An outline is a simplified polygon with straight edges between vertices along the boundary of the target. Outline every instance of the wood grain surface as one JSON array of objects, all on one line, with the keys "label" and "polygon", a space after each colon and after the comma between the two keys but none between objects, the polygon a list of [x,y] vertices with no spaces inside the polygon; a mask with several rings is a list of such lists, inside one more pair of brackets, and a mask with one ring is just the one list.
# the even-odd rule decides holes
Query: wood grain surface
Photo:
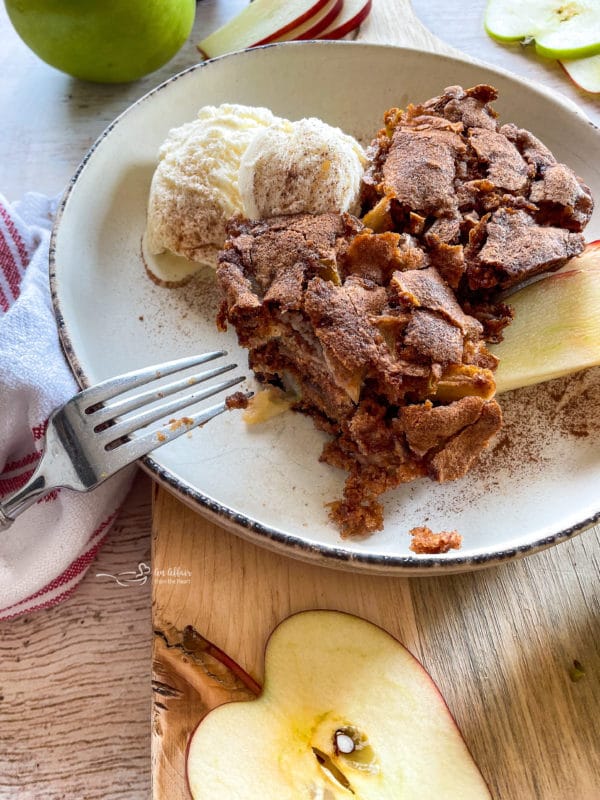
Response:
[{"label": "wood grain surface", "polygon": [[5,800],[136,800],[149,797],[151,615],[150,610],[150,583],[120,586],[112,579],[95,577],[99,573],[115,575],[134,569],[141,563],[150,564],[149,478],[139,474],[124,509],[78,591],[69,600],[51,610],[0,623],[0,799]]},{"label": "wood grain surface", "polygon": [[[482,767],[495,773],[496,796],[502,800],[561,800],[565,797],[598,798],[598,643],[600,544],[597,530],[521,562],[474,575],[412,580],[403,590],[398,633],[430,670],[443,691]],[[97,573],[118,574],[150,562],[150,480],[141,473],[106,543],[77,593],[59,607],[0,625],[0,800],[96,800],[139,800],[150,797],[150,585],[121,586]],[[16,36],[0,3],[0,108],[0,192],[13,201],[31,189],[53,195],[61,192],[89,146],[115,117],[156,84],[198,60],[193,44],[244,5],[247,0],[200,0],[192,38],[169,64],[141,81],[123,87],[78,83],[39,61]],[[600,101],[570,85],[555,62],[541,61],[529,50],[499,45],[485,36],[480,23],[486,0],[414,0],[413,7],[431,31],[455,48],[540,81],[574,100],[600,125]],[[395,41],[406,24],[406,1],[374,0],[374,12],[361,34],[370,41]],[[291,589],[271,588],[263,582],[258,596],[249,585],[242,590],[245,603],[258,604],[275,595],[282,608],[292,608],[298,600]],[[211,612],[210,636],[222,625],[227,648],[248,620],[248,610],[222,624],[221,595]],[[240,660],[260,676],[260,633],[256,630],[257,651],[236,653]],[[311,588],[311,602],[324,603],[331,574],[326,572],[323,586]],[[218,562],[223,573],[217,585],[226,593],[229,571],[227,549]],[[586,674],[577,683],[570,680],[573,659],[580,659]],[[367,613],[374,601],[357,593],[356,608]],[[511,730],[511,719],[522,712],[524,723],[518,730]],[[352,593],[358,577],[345,577],[344,589]],[[381,602],[392,608],[391,588]],[[203,569],[207,577],[213,576],[216,562]],[[238,540],[219,534],[229,547]],[[519,790],[504,791],[512,778]],[[285,567],[294,572],[300,567],[291,562]]]},{"label": "wood grain surface", "polygon": [[[232,691],[197,701],[192,687],[173,686],[172,674],[179,682],[183,672],[165,659],[164,640],[179,648],[189,668],[190,649],[181,648],[185,629],[191,627],[227,654],[260,683],[263,677],[263,649],[268,636],[277,623],[295,611],[318,608],[348,611],[379,624],[402,641],[429,671],[445,698],[496,799],[500,800],[560,800],[568,797],[597,800],[600,783],[599,711],[600,707],[600,605],[598,585],[600,541],[597,528],[572,541],[523,560],[480,572],[446,577],[412,578],[377,577],[326,569],[290,560],[229,535],[186,508],[169,494],[157,488],[153,541],[153,624],[155,632],[154,671],[162,692],[170,686],[177,696],[186,696],[188,715],[182,721],[180,712],[157,707],[162,695],[155,692],[155,716],[162,724],[153,728],[155,800],[189,800],[184,777],[185,739],[208,710],[226,699],[239,699],[239,684]],[[206,696],[206,671],[201,663],[194,672],[199,693]],[[584,676],[575,681],[574,662],[582,664]]]}]

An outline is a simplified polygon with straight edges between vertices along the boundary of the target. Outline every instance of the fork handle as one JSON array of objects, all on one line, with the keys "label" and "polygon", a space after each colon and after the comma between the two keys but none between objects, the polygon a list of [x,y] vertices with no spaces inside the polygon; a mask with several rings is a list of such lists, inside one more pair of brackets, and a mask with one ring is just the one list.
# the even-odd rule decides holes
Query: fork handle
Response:
[{"label": "fork handle", "polygon": [[8,529],[19,515],[38,500],[41,497],[48,493],[53,487],[49,486],[46,478],[44,474],[40,472],[35,472],[23,487],[2,503],[0,503],[0,531]]},{"label": "fork handle", "polygon": [[0,504],[0,531],[8,529],[11,526],[14,519],[10,517],[5,513],[4,508]]}]

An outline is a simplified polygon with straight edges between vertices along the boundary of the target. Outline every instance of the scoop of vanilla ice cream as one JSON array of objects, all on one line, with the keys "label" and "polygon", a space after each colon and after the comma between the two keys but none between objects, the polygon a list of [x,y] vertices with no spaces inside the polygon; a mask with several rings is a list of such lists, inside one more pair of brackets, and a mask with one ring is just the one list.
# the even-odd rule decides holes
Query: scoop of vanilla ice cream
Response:
[{"label": "scoop of vanilla ice cream", "polygon": [[279,119],[256,133],[241,159],[238,181],[245,216],[256,219],[300,213],[350,212],[357,213],[360,186],[366,160],[363,149],[354,138],[316,118],[307,118],[295,122]]},{"label": "scoop of vanilla ice cream", "polygon": [[200,110],[196,119],[170,131],[159,152],[159,162],[152,180],[148,206],[146,237],[146,248],[154,255],[168,251],[195,261],[216,265],[216,257],[226,238],[225,223],[233,214],[242,212],[242,204],[238,186],[238,175],[241,158],[257,132],[275,123],[278,119],[268,109],[232,104],[223,104],[219,106],[206,106]]}]

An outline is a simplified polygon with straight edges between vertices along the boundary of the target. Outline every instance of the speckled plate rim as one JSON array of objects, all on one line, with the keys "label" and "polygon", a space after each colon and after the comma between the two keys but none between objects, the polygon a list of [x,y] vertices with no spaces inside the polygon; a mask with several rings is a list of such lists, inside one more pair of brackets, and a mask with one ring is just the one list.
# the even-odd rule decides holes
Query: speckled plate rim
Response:
[{"label": "speckled plate rim", "polygon": [[[482,569],[534,554],[565,541],[585,531],[600,521],[600,505],[590,516],[571,526],[514,547],[501,549],[483,548],[479,553],[463,556],[450,553],[441,555],[395,556],[348,551],[342,548],[308,542],[297,536],[273,528],[239,513],[205,495],[197,488],[173,475],[150,455],[139,461],[140,466],[163,487],[180,499],[184,504],[225,529],[255,544],[291,557],[335,569],[370,572],[375,574],[422,575],[448,574]],[[49,254],[49,274],[51,297],[62,347],[75,377],[82,389],[89,386],[90,382],[73,346],[61,308],[56,269],[56,240],[62,217],[76,183],[95,151],[125,116],[169,85],[192,72],[203,69],[214,62],[232,58],[249,51],[243,50],[198,63],[174,75],[145,94],[127,108],[103,131],[84,156],[64,192],[58,207],[51,235]],[[317,46],[426,52],[415,48],[347,41],[310,41],[269,44],[251,50],[257,51],[273,48]],[[530,90],[559,102],[593,128],[599,130],[577,105],[565,97],[559,97],[542,85],[525,81],[507,70],[480,62],[485,69],[522,83]],[[430,53],[433,58],[454,62],[477,64],[473,59]]]}]

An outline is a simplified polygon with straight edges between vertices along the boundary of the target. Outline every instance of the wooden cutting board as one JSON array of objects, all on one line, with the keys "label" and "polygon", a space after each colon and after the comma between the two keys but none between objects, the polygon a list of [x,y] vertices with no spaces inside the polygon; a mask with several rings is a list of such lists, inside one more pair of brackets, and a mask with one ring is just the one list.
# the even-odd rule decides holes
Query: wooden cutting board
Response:
[{"label": "wooden cutting board", "polygon": [[[190,733],[206,712],[226,700],[253,698],[253,691],[222,663],[219,647],[261,684],[264,643],[276,624],[291,613],[310,608],[336,609],[351,612],[377,623],[401,640],[430,672],[447,701],[470,748],[497,800],[598,800],[600,783],[600,606],[598,588],[600,533],[598,527],[567,543],[521,561],[485,571],[445,577],[394,578],[335,571],[306,564],[260,549],[214,526],[157,486],[154,499],[153,563],[154,687],[152,734],[154,800],[189,800],[184,775],[185,749]],[[581,663],[583,674],[578,681],[573,661]]]},{"label": "wooden cutting board", "polygon": [[[152,747],[154,800],[189,800],[184,774],[186,745],[191,732],[207,711],[228,700],[248,700],[255,696],[263,676],[263,651],[267,637],[276,624],[291,613],[310,608],[335,609],[354,613],[377,623],[401,640],[425,666],[441,689],[473,755],[497,800],[559,800],[570,797],[586,800],[600,799],[600,604],[598,592],[600,536],[598,527],[573,541],[521,561],[482,572],[444,577],[394,578],[335,571],[298,562],[258,548],[214,526],[157,486],[154,498],[153,553],[153,676]],[[374,0],[374,10],[359,35],[362,40],[412,45],[431,50],[450,51],[416,21],[408,0]],[[249,686],[226,663],[225,653],[251,675],[257,685]]]}]

